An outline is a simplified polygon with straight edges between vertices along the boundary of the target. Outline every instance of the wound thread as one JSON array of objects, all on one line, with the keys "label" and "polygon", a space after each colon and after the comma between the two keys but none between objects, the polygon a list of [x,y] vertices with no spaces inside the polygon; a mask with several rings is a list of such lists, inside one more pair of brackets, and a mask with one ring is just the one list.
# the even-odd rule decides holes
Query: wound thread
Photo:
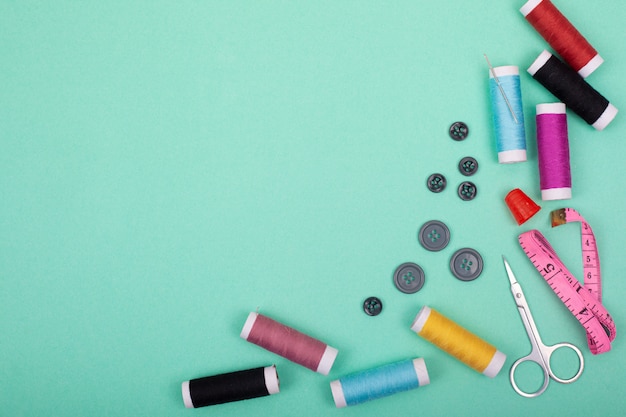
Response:
[{"label": "wound thread", "polygon": [[561,57],[565,61],[581,76],[585,78],[598,68],[603,62],[602,58],[589,42],[555,6],[550,0],[529,0],[520,10],[527,20]]},{"label": "wound thread", "polygon": [[502,367],[506,359],[506,355],[487,342],[431,308],[424,305],[417,315],[411,327],[418,335],[473,369],[491,378],[495,377]]},{"label": "wound thread", "polygon": [[602,130],[614,119],[618,111],[608,100],[586,82],[580,75],[545,49],[528,69],[529,73],[548,90],[576,114],[597,130]]},{"label": "wound thread", "polygon": [[[510,163],[527,161],[526,150],[526,139],[519,71],[518,66],[501,66],[489,71],[489,86],[498,157],[499,163]],[[509,102],[508,105],[497,83],[499,82]],[[511,110],[517,120],[517,124],[512,115]],[[494,73],[498,80],[494,78]]]},{"label": "wound thread", "polygon": [[184,405],[188,408],[195,408],[267,396],[279,392],[279,381],[275,365],[262,367],[193,379],[182,383],[182,394]]},{"label": "wound thread", "polygon": [[536,105],[537,146],[538,154],[538,163],[542,200],[558,200],[571,198],[572,186],[569,146],[566,113],[566,106],[562,103],[545,103]]},{"label": "wound thread", "polygon": [[252,312],[248,316],[241,333],[241,337],[246,340],[302,366],[325,375],[329,373],[338,352],[336,349],[314,338],[258,313]]},{"label": "wound thread", "polygon": [[429,377],[425,362],[421,357],[392,363],[364,371],[351,374],[330,383],[332,395],[337,408],[355,405],[368,401],[392,395],[401,392],[415,389],[430,383]]}]

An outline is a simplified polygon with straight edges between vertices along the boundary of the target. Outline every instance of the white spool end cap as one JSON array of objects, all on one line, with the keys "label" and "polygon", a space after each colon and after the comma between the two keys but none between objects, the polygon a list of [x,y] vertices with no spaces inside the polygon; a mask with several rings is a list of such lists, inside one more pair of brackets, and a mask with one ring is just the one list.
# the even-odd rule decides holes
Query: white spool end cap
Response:
[{"label": "white spool end cap", "polygon": [[184,381],[181,386],[182,394],[183,401],[186,408],[194,408],[194,406],[191,398],[189,386],[190,381]]},{"label": "white spool end cap", "polygon": [[423,327],[428,319],[431,312],[431,309],[427,306],[423,306],[418,313],[415,318],[410,329],[419,334],[423,328]]},{"label": "white spool end cap", "polygon": [[316,372],[320,373],[324,375],[328,375],[332,367],[338,353],[337,349],[327,345],[325,350],[319,363]]},{"label": "white spool end cap", "polygon": [[491,378],[495,377],[499,372],[503,366],[506,360],[506,355],[498,350],[496,350],[495,354],[490,362],[483,372],[483,374]]},{"label": "white spool end cap", "polygon": [[542,103],[536,105],[536,115],[547,114],[566,114],[566,104],[559,102],[553,103]]},{"label": "white spool end cap", "polygon": [[519,74],[519,67],[517,66],[510,65],[508,66],[503,66],[493,67],[493,71],[489,70],[489,74],[490,78],[494,78],[493,75],[494,72],[497,77],[512,76],[518,76]]},{"label": "white spool end cap", "polygon": [[250,313],[249,313],[248,317],[243,327],[240,335],[243,339],[247,340],[249,336],[251,330],[255,322],[258,315],[258,313],[252,312]]},{"label": "white spool end cap", "polygon": [[423,358],[414,358],[413,361],[413,365],[417,376],[418,382],[420,387],[430,384],[429,376],[425,362]]},{"label": "white spool end cap", "polygon": [[524,16],[525,17],[537,7],[543,0],[529,0],[528,2],[523,5],[520,9],[520,11]]},{"label": "white spool end cap", "polygon": [[538,70],[542,68],[546,63],[553,55],[548,51],[544,50],[536,59],[530,66],[527,70],[528,73],[532,76],[534,76]]},{"label": "white spool end cap", "polygon": [[598,120],[591,125],[598,130],[602,130],[614,119],[618,112],[618,109],[610,103],[609,103],[607,107]]},{"label": "white spool end cap", "polygon": [[502,164],[507,164],[512,163],[523,162],[527,161],[527,154],[526,150],[520,149],[522,150],[513,150],[498,152],[498,162]]},{"label": "white spool end cap", "polygon": [[549,189],[541,190],[541,194],[542,200],[546,201],[551,200],[558,200],[571,199],[572,195],[571,188],[567,187],[563,187],[561,188],[553,188]]},{"label": "white spool end cap", "polygon": [[578,69],[578,73],[581,77],[585,78],[587,77],[597,69],[604,61],[602,57],[598,54],[596,54],[588,63],[579,70]]},{"label": "white spool end cap", "polygon": [[279,380],[275,364],[271,366],[264,367],[264,377],[267,390],[270,395],[279,393],[280,389],[279,384]]},{"label": "white spool end cap", "polygon": [[347,406],[347,405],[340,380],[333,380],[330,384],[332,394],[335,404],[337,408],[342,408]]}]

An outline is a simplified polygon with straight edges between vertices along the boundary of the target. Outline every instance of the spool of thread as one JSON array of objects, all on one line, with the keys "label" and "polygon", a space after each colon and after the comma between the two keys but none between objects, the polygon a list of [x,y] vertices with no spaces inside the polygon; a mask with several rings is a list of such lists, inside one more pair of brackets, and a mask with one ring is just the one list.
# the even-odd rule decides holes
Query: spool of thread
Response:
[{"label": "spool of thread", "polygon": [[[499,163],[513,163],[526,161],[526,140],[519,71],[518,66],[499,66],[489,70],[489,83],[497,150]],[[505,99],[498,85],[498,81],[509,103]],[[497,78],[497,82],[494,76],[494,72]],[[511,109],[515,117],[513,117]]]},{"label": "spool of thread", "polygon": [[279,381],[275,365],[263,367],[210,376],[182,382],[182,395],[185,408],[195,408],[255,398],[279,393]]},{"label": "spool of thread", "polygon": [[572,186],[567,123],[566,114],[566,106],[562,103],[545,103],[536,105],[537,147],[540,185],[542,200],[553,200],[570,199],[572,195]]},{"label": "spool of thread", "polygon": [[462,327],[433,309],[423,305],[410,328],[420,336],[478,372],[492,378],[498,374],[506,359],[506,355],[487,342]]},{"label": "spool of thread", "polygon": [[587,77],[603,63],[603,59],[591,45],[559,10],[554,5],[550,0],[529,0],[520,10],[526,19],[563,59],[583,78]]},{"label": "spool of thread", "polygon": [[388,396],[420,387],[430,383],[428,372],[424,361],[421,357],[393,363],[343,377],[330,383],[331,390],[336,407],[340,408],[359,404],[368,401]]},{"label": "spool of thread", "polygon": [[241,334],[242,338],[291,361],[324,375],[328,374],[338,354],[338,350],[320,341],[267,317],[251,311],[244,325]]},{"label": "spool of thread", "polygon": [[529,73],[564,104],[597,130],[602,130],[614,119],[618,111],[609,101],[592,87],[572,69],[549,52],[544,50],[528,69]]}]

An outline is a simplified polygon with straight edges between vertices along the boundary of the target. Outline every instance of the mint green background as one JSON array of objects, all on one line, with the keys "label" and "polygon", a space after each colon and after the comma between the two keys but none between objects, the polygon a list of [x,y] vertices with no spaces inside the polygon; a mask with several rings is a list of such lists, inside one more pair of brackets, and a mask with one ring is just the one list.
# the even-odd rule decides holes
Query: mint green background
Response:
[{"label": "mint green background", "polygon": [[[624,276],[624,115],[620,113],[604,132],[597,132],[573,114],[569,115],[574,197],[568,202],[540,202],[534,131],[534,105],[555,99],[524,71],[547,45],[517,11],[524,1],[367,2],[351,1],[20,2],[3,0],[0,11],[0,414],[9,416],[358,415],[622,415],[624,400]],[[592,224],[600,248],[605,304],[614,317],[619,334],[610,353],[592,357],[586,345],[584,332],[535,271],[517,244],[516,235],[532,228],[541,229],[577,276],[582,272],[578,225],[549,228],[549,211],[565,206],[576,208]],[[571,341],[583,350],[587,366],[581,378],[570,386],[552,382],[544,396],[529,401],[514,393],[507,378],[510,365],[530,349],[500,260],[505,253],[523,286],[545,343]],[[560,1],[558,6],[603,55],[605,62],[588,81],[624,112],[626,57],[624,50],[626,9],[620,0],[600,2]],[[497,164],[488,95],[488,74],[483,52],[496,64],[520,66],[530,161],[507,166]],[[426,303],[488,340],[509,356],[502,372],[494,380],[481,376],[414,335],[408,328],[420,307]],[[417,355],[426,358],[432,385],[341,411],[334,408],[328,382],[345,374]],[[337,347],[341,352],[327,378],[291,363],[239,338],[248,311],[257,310]],[[179,383],[189,378],[277,363],[282,392],[272,397],[196,410],[183,408]],[[447,264],[454,251],[468,245],[484,256],[485,270],[478,280],[464,284],[451,276]],[[515,224],[503,201],[504,194],[518,186],[543,206],[541,212],[521,228]],[[415,239],[419,225],[435,217],[450,225],[451,244],[438,254],[425,251]],[[396,290],[390,277],[397,265],[410,260],[421,264],[427,275],[421,292],[409,296]],[[454,190],[463,179],[455,165],[466,154],[477,158],[481,167],[473,178],[480,191],[475,201],[461,202]],[[450,185],[441,195],[428,192],[424,181],[431,172],[444,172]],[[465,142],[450,141],[446,128],[457,119],[467,122],[472,132]],[[368,318],[361,309],[362,300],[374,294],[385,302],[382,315]]]}]

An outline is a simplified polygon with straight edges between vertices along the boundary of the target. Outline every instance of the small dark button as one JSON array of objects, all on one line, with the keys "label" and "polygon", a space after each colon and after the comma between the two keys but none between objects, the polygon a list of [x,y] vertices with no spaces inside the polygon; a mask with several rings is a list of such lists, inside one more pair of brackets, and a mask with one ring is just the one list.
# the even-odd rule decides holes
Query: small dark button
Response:
[{"label": "small dark button", "polygon": [[460,280],[465,281],[470,281],[476,279],[481,273],[483,269],[483,260],[480,254],[476,250],[469,248],[463,248],[454,253],[450,260],[450,269],[454,276]]},{"label": "small dark button", "polygon": [[478,163],[475,158],[467,156],[461,159],[458,165],[459,170],[463,175],[467,176],[471,176],[477,171],[478,167]]},{"label": "small dark button", "polygon": [[474,183],[466,181],[459,185],[458,190],[458,195],[462,200],[467,201],[472,200],[476,197],[477,189]]},{"label": "small dark button", "polygon": [[399,266],[394,273],[394,283],[397,289],[404,293],[409,294],[415,293],[423,287],[425,280],[425,275],[423,269],[415,263],[408,262]]},{"label": "small dark button", "polygon": [[449,130],[449,134],[451,138],[457,141],[463,140],[468,137],[469,131],[468,126],[463,122],[455,122],[450,126]]},{"label": "small dark button", "polygon": [[425,223],[420,229],[418,233],[418,239],[421,245],[426,249],[430,251],[440,251],[446,247],[450,240],[450,232],[447,226],[443,222],[436,220],[432,220]]},{"label": "small dark button", "polygon": [[380,299],[376,297],[370,297],[365,300],[363,304],[363,308],[366,314],[370,316],[375,316],[381,313],[383,305]]},{"label": "small dark button", "polygon": [[434,173],[428,177],[427,184],[428,189],[434,193],[438,193],[444,190],[447,184],[446,179],[443,175],[438,173]]}]

